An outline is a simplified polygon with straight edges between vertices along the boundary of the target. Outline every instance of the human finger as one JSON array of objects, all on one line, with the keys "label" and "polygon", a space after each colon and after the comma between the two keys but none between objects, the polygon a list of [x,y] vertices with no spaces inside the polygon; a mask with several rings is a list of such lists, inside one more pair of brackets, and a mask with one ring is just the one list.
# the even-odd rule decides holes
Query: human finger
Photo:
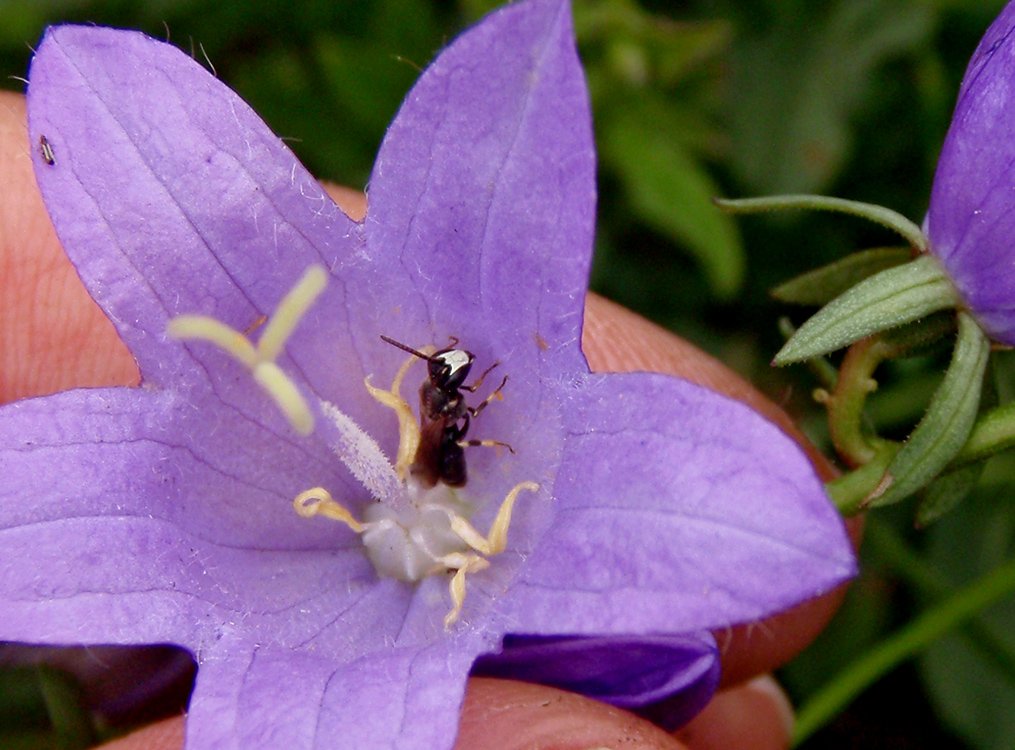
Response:
[{"label": "human finger", "polygon": [[783,750],[789,746],[793,728],[793,711],[788,699],[770,675],[763,675],[724,691],[718,692],[702,712],[675,734],[693,750]]}]

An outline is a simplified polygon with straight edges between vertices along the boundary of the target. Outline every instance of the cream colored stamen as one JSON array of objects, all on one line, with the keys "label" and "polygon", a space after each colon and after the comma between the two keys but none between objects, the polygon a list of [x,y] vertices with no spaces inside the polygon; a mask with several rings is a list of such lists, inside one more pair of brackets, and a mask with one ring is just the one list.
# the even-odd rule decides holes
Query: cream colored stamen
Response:
[{"label": "cream colored stamen", "polygon": [[449,569],[456,570],[449,584],[450,595],[452,600],[452,608],[445,616],[443,622],[445,629],[449,629],[460,617],[464,604],[466,593],[466,574],[475,573],[483,570],[490,566],[489,561],[476,554],[465,554],[461,555],[448,556],[443,560]]},{"label": "cream colored stamen", "polygon": [[296,511],[301,517],[310,518],[319,515],[344,523],[354,532],[360,535],[364,530],[364,526],[343,506],[333,499],[329,492],[325,488],[318,487],[301,492],[293,501],[293,505]]},{"label": "cream colored stamen", "polygon": [[[372,386],[369,375],[365,380],[365,386],[372,397],[381,404],[393,410],[397,416],[399,427],[399,444],[395,465],[398,478],[404,482],[409,475],[409,469],[416,456],[420,440],[420,427],[409,405],[400,393],[401,385],[409,369],[419,358],[412,354],[403,364],[396,373],[389,390],[385,390]],[[430,355],[435,349],[431,345],[418,350],[423,354]]]},{"label": "cream colored stamen", "polygon": [[453,606],[444,619],[445,629],[449,628],[459,619],[465,599],[466,587],[466,574],[480,571],[490,566],[488,558],[501,553],[506,549],[507,535],[516,499],[523,490],[537,492],[540,486],[529,480],[518,484],[508,493],[502,503],[486,537],[482,536],[469,521],[460,515],[449,513],[451,529],[478,554],[471,553],[455,556],[446,556],[443,561],[447,567],[456,571],[449,585]]},{"label": "cream colored stamen", "polygon": [[526,481],[518,484],[510,491],[503,501],[486,537],[482,536],[465,518],[455,514],[450,514],[450,522],[452,530],[468,545],[481,554],[488,557],[503,552],[506,548],[508,527],[509,528],[515,502],[519,494],[524,490],[533,492],[538,491],[539,485],[531,481]]},{"label": "cream colored stamen", "polygon": [[171,337],[183,340],[199,340],[211,343],[248,368],[255,379],[279,407],[295,430],[302,435],[309,435],[313,428],[314,418],[308,404],[291,378],[277,366],[276,360],[297,325],[327,285],[327,272],[321,265],[312,265],[304,274],[294,287],[285,295],[268,321],[256,346],[241,332],[210,316],[188,314],[175,317],[168,322],[167,331]]}]

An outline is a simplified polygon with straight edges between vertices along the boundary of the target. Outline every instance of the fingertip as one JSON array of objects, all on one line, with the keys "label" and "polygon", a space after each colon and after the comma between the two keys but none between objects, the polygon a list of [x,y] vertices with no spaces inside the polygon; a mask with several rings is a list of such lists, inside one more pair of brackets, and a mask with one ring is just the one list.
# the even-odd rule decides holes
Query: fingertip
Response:
[{"label": "fingertip", "polygon": [[329,195],[348,217],[356,221],[361,221],[365,218],[367,210],[367,197],[364,192],[347,187],[324,181],[324,186]]},{"label": "fingertip", "polygon": [[0,203],[0,403],[26,397],[47,394],[77,386],[128,385],[138,382],[137,366],[120,339],[112,325],[85,290],[58,241],[36,185],[31,159],[33,144],[29,143],[24,96],[0,91],[0,184],[4,185],[4,199]]},{"label": "fingertip", "polygon": [[784,750],[790,745],[794,719],[791,704],[772,676],[762,675],[736,688],[718,693],[704,710],[687,725],[676,733],[677,737],[687,744],[692,750]]},{"label": "fingertip", "polygon": [[626,750],[678,750],[684,746],[661,729],[625,711],[565,691],[532,684],[489,678],[471,678],[467,689],[456,750],[587,750],[622,747]]},{"label": "fingertip", "polygon": [[184,745],[185,725],[184,717],[176,716],[144,727],[130,734],[99,746],[103,750],[180,750]]}]

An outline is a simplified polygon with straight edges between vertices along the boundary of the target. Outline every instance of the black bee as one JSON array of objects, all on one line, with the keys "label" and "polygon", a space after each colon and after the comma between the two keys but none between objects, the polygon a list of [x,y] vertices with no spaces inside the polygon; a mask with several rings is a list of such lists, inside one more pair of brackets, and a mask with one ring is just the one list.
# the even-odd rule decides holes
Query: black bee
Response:
[{"label": "black bee", "polygon": [[494,363],[471,385],[465,384],[475,359],[472,353],[457,347],[458,339],[453,339],[451,346],[427,355],[397,341],[382,335],[382,340],[426,361],[428,366],[428,377],[420,387],[420,443],[410,471],[423,486],[432,487],[439,481],[451,487],[465,486],[467,477],[464,448],[470,446],[502,446],[514,452],[509,444],[491,440],[465,440],[472,419],[478,416],[492,400],[499,397],[507,381],[506,375],[498,387],[476,407],[468,406],[461,391],[475,392],[498,363]]}]

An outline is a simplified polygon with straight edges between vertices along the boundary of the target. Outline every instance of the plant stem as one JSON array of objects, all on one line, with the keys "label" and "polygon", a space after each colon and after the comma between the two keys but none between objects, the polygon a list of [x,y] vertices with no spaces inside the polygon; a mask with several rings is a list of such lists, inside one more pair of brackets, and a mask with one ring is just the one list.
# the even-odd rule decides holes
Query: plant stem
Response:
[{"label": "plant stem", "polygon": [[1014,558],[926,611],[906,626],[880,643],[834,678],[822,689],[812,695],[799,711],[792,746],[797,746],[836,716],[860,693],[883,675],[989,605],[1015,591],[1015,560]]}]

